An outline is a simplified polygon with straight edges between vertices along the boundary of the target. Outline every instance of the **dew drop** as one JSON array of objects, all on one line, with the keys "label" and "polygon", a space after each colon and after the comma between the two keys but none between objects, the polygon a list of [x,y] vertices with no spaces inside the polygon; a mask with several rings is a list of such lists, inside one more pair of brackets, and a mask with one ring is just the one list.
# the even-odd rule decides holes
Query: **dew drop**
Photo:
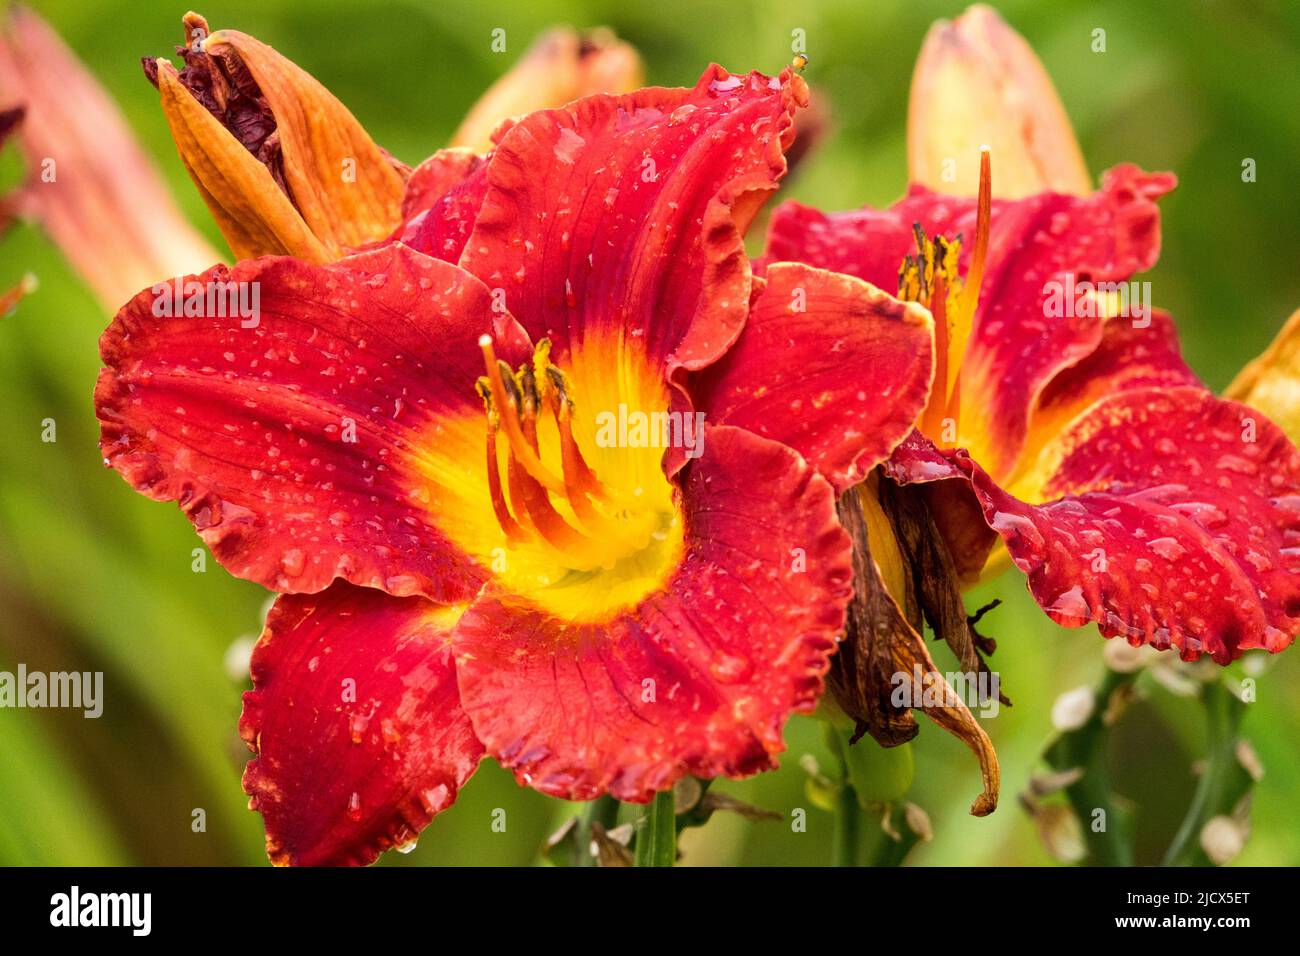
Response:
[{"label": "dew drop", "polygon": [[300,549],[289,549],[284,553],[281,559],[281,566],[285,575],[293,577],[301,574],[305,568],[306,556],[304,552]]},{"label": "dew drop", "polygon": [[1249,476],[1257,475],[1258,467],[1255,463],[1236,455],[1226,454],[1217,459],[1216,467],[1223,470]]},{"label": "dew drop", "polygon": [[722,683],[734,683],[745,678],[750,673],[751,667],[750,663],[746,658],[735,655],[725,654],[719,654],[711,663],[709,667],[710,672],[715,679]]},{"label": "dew drop", "polygon": [[1179,560],[1185,555],[1185,548],[1175,539],[1170,537],[1155,538],[1147,543],[1148,547],[1162,558],[1171,562]]},{"label": "dew drop", "polygon": [[1046,610],[1065,616],[1082,620],[1087,620],[1091,618],[1091,609],[1083,594],[1081,585],[1076,585],[1057,596]]}]

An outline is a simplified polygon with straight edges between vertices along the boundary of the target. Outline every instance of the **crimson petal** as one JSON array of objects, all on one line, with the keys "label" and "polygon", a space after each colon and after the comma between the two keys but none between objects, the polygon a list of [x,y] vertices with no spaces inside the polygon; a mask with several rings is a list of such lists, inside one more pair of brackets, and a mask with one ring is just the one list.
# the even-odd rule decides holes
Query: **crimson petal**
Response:
[{"label": "crimson petal", "polygon": [[1162,310],[1152,310],[1149,324],[1136,324],[1125,317],[1106,321],[1099,346],[1078,363],[1063,370],[1048,383],[1038,398],[1022,455],[1022,469],[1031,467],[1041,449],[1056,440],[1063,428],[1095,402],[1126,390],[1154,387],[1201,386],[1200,382],[1182,359],[1173,319]]},{"label": "crimson petal", "polygon": [[793,263],[771,264],[740,338],[728,354],[691,381],[690,392],[712,423],[738,426],[795,448],[842,492],[860,480],[906,436],[925,405],[933,373],[933,321],[923,308],[897,299],[858,279]]},{"label": "crimson petal", "polygon": [[[1047,192],[1021,200],[993,202],[989,247],[980,301],[961,371],[962,391],[979,399],[962,405],[961,440],[997,480],[1008,476],[1024,446],[1031,412],[1043,388],[1061,371],[1085,358],[1100,345],[1105,319],[1095,316],[1064,315],[1050,318],[1045,307],[1046,283],[1070,273],[1077,282],[1122,282],[1155,263],[1159,249],[1159,214],[1154,200],[1174,187],[1172,174],[1145,174],[1132,165],[1121,165],[1106,173],[1101,191],[1085,198]],[[886,210],[865,209],[828,215],[791,202],[774,211],[766,260],[795,260],[860,277],[889,290],[895,288],[902,258],[915,252],[913,225],[917,223],[929,234],[974,236],[978,201],[974,198],[945,196],[915,185],[904,199]],[[962,247],[963,271],[971,251],[971,242]]]},{"label": "crimson petal", "polygon": [[251,806],[265,818],[268,857],[279,865],[368,865],[388,848],[409,844],[436,814],[452,804],[460,788],[476,769],[484,751],[460,705],[448,635],[459,610],[440,607],[418,598],[399,598],[340,582],[316,595],[284,595],[277,599],[252,659],[253,690],[246,693],[239,732],[256,756],[247,766],[243,781]]},{"label": "crimson petal", "polygon": [[549,794],[584,800],[607,791],[620,799],[643,802],[684,774],[742,776],[770,768],[782,745],[782,727],[790,712],[811,709],[820,693],[851,595],[850,541],[835,520],[833,488],[791,449],[734,427],[707,427],[705,453],[682,474],[687,552],[666,588],[608,619],[585,624],[559,620],[503,595],[484,594],[463,616],[453,634],[462,702],[488,752],[526,784]]},{"label": "crimson petal", "polygon": [[1096,404],[1043,452],[1036,470],[1050,478],[1041,484],[1047,504],[1029,504],[1003,490],[963,450],[921,453],[909,443],[905,468],[893,462],[890,473],[902,480],[964,477],[971,484],[989,525],[1001,535],[1016,565],[1028,574],[1030,591],[1053,619],[1069,627],[1095,621],[1105,636],[1123,636],[1133,643],[1178,648],[1186,660],[1205,654],[1224,664],[1251,648],[1282,651],[1300,628],[1300,454],[1277,427],[1246,406],[1218,399],[1199,387],[1130,390]]},{"label": "crimson petal", "polygon": [[414,248],[447,262],[458,263],[472,231],[487,191],[487,165],[484,159],[465,150],[443,150],[424,162],[413,172],[403,204],[404,224],[399,235]]},{"label": "crimson petal", "polygon": [[735,339],[746,315],[752,278],[741,235],[786,168],[783,152],[794,136],[792,113],[807,102],[807,89],[800,77],[733,76],[713,65],[693,89],[646,88],[623,96],[599,95],[582,98],[563,108],[530,113],[503,134],[487,165],[487,193],[460,264],[503,293],[507,306],[535,340],[550,337],[558,359],[594,339],[622,342],[660,366],[698,368],[717,358]]},{"label": "crimson petal", "polygon": [[[147,290],[125,305],[101,339],[104,368],[95,395],[104,459],[138,490],[157,500],[177,500],[219,561],[232,573],[279,591],[321,591],[337,576],[402,595],[418,593],[437,601],[468,600],[486,575],[448,542],[424,465],[447,420],[481,421],[482,405],[473,387],[483,365],[476,338],[491,327],[491,293],[468,273],[395,244],[321,267],[288,258],[262,258],[190,278],[202,288],[257,290],[261,304],[254,328],[231,309],[199,309],[217,315],[153,315],[159,297]],[[523,334],[508,316],[497,314],[498,352],[513,362],[530,354]]]}]

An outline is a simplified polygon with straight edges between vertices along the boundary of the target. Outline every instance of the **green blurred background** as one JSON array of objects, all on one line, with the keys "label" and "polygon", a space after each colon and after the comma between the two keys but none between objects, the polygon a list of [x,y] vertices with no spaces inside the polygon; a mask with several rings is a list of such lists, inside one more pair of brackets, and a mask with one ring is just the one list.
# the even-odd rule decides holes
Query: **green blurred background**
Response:
[{"label": "green blurred background", "polygon": [[[37,228],[19,225],[0,245],[0,289],[32,270],[42,285],[0,329],[0,669],[105,671],[104,717],[87,721],[77,712],[0,710],[0,864],[261,864],[261,820],[247,810],[238,779],[247,754],[235,731],[244,681],[230,677],[223,662],[233,641],[258,632],[265,593],[210,564],[206,574],[191,572],[192,529],[174,507],[148,502],[101,465],[91,395],[99,364],[95,342],[108,319]],[[1164,253],[1152,275],[1155,301],[1181,321],[1187,358],[1212,387],[1222,388],[1300,303],[1300,192],[1295,174],[1300,131],[1300,4],[1203,2],[1163,6],[1112,0],[1088,3],[1004,2],[998,8],[1040,53],[1074,119],[1093,175],[1123,160],[1177,172],[1181,187],[1164,202]],[[608,25],[642,50],[651,84],[690,85],[712,59],[734,70],[776,71],[789,60],[792,29],[806,30],[812,85],[830,103],[835,129],[783,193],[830,209],[889,202],[905,188],[905,115],[912,63],[931,20],[959,13],[962,4],[887,0],[611,3],[576,0],[384,2],[253,0],[202,5],[213,28],[235,27],[267,41],[321,79],[392,153],[413,164],[444,143],[478,94],[549,24]],[[1003,806],[991,818],[973,819],[965,812],[979,788],[976,763],[961,745],[924,720],[914,751],[917,776],[908,797],[931,813],[935,837],[910,858],[924,864],[1031,864],[1051,861],[1016,800],[1050,735],[1050,707],[1059,694],[1100,677],[1102,642],[1093,630],[1068,632],[1053,626],[1028,599],[1021,576],[1011,572],[969,597],[972,608],[996,594],[1008,602],[984,622],[1001,643],[993,662],[1014,705],[986,724],[1003,762]],[[117,99],[191,218],[224,248],[176,156],[139,56],[168,54],[179,37],[184,4],[45,0],[30,4],[53,24]],[[1117,787],[1137,808],[1139,861],[1153,862],[1190,800],[1205,721],[1195,701],[1151,691],[1120,724],[1109,752]],[[783,812],[808,806],[808,832],[721,815],[684,839],[687,864],[819,864],[829,857],[830,816],[810,806],[798,758],[809,753],[829,765],[818,724],[799,717],[788,728],[789,753],[781,771],[717,789]],[[487,762],[451,810],[433,824],[410,856],[387,855],[382,864],[530,864],[547,834],[575,808],[520,788]],[[1291,651],[1264,676],[1243,724],[1267,771],[1255,797],[1254,832],[1240,863],[1300,863],[1300,773],[1293,755],[1300,716],[1300,652]],[[0,184],[11,185],[21,173],[12,148],[0,163]],[[495,27],[508,31],[505,56],[489,49]],[[1258,182],[1240,181],[1244,157],[1257,160]],[[44,418],[57,420],[57,443],[39,440]],[[1095,27],[1107,30],[1107,53],[1089,49]],[[206,809],[207,832],[191,832],[192,809]],[[506,833],[491,829],[494,808],[507,810]]]}]

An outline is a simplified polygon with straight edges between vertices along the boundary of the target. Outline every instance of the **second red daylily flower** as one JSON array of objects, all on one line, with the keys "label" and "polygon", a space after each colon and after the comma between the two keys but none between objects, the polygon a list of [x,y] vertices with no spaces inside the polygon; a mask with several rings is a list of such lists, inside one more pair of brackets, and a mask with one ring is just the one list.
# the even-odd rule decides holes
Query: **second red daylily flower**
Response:
[{"label": "second red daylily flower", "polygon": [[[1099,192],[1078,196],[1033,185],[1044,169],[1044,151],[1059,154],[1073,184],[1082,163],[1049,82],[1026,46],[988,8],[973,8],[957,24],[937,26],[922,56],[913,96],[913,169],[931,177],[948,150],[930,145],[916,121],[927,96],[944,95],[946,78],[960,101],[1011,98],[1034,117],[1009,124],[1003,108],[970,109],[964,118],[1011,151],[1014,200],[991,199],[987,151],[980,197],[946,195],[917,184],[894,207],[829,214],[789,203],[774,213],[767,256],[849,273],[890,289],[902,274],[903,290],[936,312],[938,375],[918,431],[896,451],[884,471],[900,483],[936,483],[930,501],[963,581],[973,583],[999,536],[1048,615],[1068,627],[1095,622],[1103,634],[1226,663],[1255,647],[1280,652],[1300,629],[1300,454],[1283,432],[1256,410],[1211,395],[1181,360],[1172,321],[1127,282],[1156,261],[1159,248],[1158,198],[1174,186],[1174,177],[1120,165],[1106,174]],[[984,89],[969,73],[980,60],[972,44],[992,50],[998,69],[1019,71]],[[938,126],[930,139],[963,141],[969,129]],[[1039,94],[1054,101],[1023,107]]]},{"label": "second red daylily flower", "polygon": [[[1228,662],[1249,648],[1283,649],[1300,626],[1300,454],[1276,425],[1246,406],[1217,399],[1199,383],[1180,359],[1171,321],[1157,310],[1144,317],[1105,317],[1103,302],[1067,316],[1051,317],[1044,305],[1044,287],[1051,282],[1120,282],[1154,261],[1158,236],[1153,200],[1173,182],[1125,166],[1110,173],[1100,193],[1084,199],[1049,193],[994,205],[983,290],[964,352],[946,357],[960,366],[948,415],[935,418],[895,453],[887,471],[900,482],[966,480],[977,500],[953,508],[951,496],[937,511],[964,579],[975,579],[997,535],[1005,541],[1012,560],[1030,576],[1031,591],[1057,623],[1076,626],[1095,621],[1104,634]],[[928,234],[974,236],[978,202],[917,188],[893,210],[823,215],[792,205],[774,215],[770,253],[887,284],[914,241],[914,221]]]},{"label": "second red daylily flower", "polygon": [[[441,155],[410,180],[405,238],[327,265],[271,256],[191,277],[195,289],[258,288],[257,316],[159,314],[152,290],[127,303],[101,341],[105,368],[95,394],[106,460],[145,495],[178,502],[218,559],[233,573],[282,592],[256,653],[240,731],[256,753],[244,783],[266,821],[269,853],[277,863],[363,863],[416,837],[488,753],[537,790],[580,800],[604,793],[642,802],[684,774],[742,776],[774,765],[787,715],[815,704],[851,597],[850,543],[835,519],[835,496],[888,456],[922,408],[933,372],[930,316],[855,279],[796,264],[771,264],[764,281],[752,277],[741,234],[780,176],[805,88],[799,77],[734,76],[712,67],[694,88],[585,98],[563,109],[533,113],[503,130],[485,162]],[[679,429],[669,449],[636,422]]]}]

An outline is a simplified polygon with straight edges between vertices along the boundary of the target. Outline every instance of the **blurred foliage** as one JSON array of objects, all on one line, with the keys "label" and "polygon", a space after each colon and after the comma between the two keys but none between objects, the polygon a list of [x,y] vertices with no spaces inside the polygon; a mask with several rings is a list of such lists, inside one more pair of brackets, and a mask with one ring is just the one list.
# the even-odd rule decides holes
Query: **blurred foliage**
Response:
[{"label": "blurred foliage", "polygon": [[[235,731],[244,683],[228,677],[222,661],[235,638],[258,632],[264,593],[210,565],[204,575],[191,572],[192,529],[175,508],[146,501],[100,465],[91,395],[99,364],[95,341],[108,320],[37,229],[21,225],[0,244],[0,288],[34,270],[42,285],[0,329],[0,669],[103,670],[107,705],[99,721],[62,711],[0,711],[0,864],[262,863],[260,819],[246,810],[238,779],[247,754]],[[1165,6],[1121,0],[999,3],[1003,15],[1039,50],[1075,122],[1094,175],[1120,160],[1177,172],[1182,185],[1165,203],[1163,259],[1151,274],[1155,301],[1179,318],[1190,364],[1214,387],[1223,387],[1300,302],[1295,151],[1300,139],[1300,4],[1197,1]],[[836,130],[783,193],[832,209],[889,201],[905,189],[905,114],[912,63],[931,20],[959,12],[961,4],[896,0],[811,0],[801,3],[658,0],[653,4],[543,0],[524,3],[241,0],[200,6],[214,27],[236,27],[268,41],[327,83],[386,148],[412,164],[442,144],[479,93],[549,24],[608,25],[642,49],[652,84],[690,85],[711,59],[734,69],[777,70],[789,60],[792,29],[806,30],[813,88],[830,102]],[[1000,641],[994,663],[1014,704],[986,724],[1003,762],[1003,807],[985,820],[966,814],[979,785],[976,763],[962,745],[926,723],[914,746],[915,780],[909,794],[933,819],[934,837],[908,859],[923,864],[1036,864],[1050,861],[1017,801],[1051,734],[1050,709],[1058,694],[1100,678],[1102,643],[1094,631],[1065,633],[1040,614],[1014,571],[970,596],[975,607],[998,595],[1008,601],[984,622]],[[57,28],[120,102],[193,221],[222,246],[176,156],[138,57],[171,53],[186,4],[40,0],[31,4]],[[754,822],[724,813],[682,836],[686,863],[816,865],[829,859],[831,817],[808,802],[800,755],[833,763],[818,724],[801,717],[789,725],[789,754],[781,772],[715,786],[729,795],[781,812],[788,822]],[[1204,750],[1205,716],[1195,702],[1154,693],[1114,730],[1107,759],[1116,791],[1134,802],[1138,862],[1157,862],[1196,786],[1191,761]],[[451,810],[436,821],[410,856],[388,855],[383,864],[533,864],[545,837],[576,809],[520,788],[487,763]],[[1300,863],[1300,774],[1293,741],[1300,722],[1300,652],[1292,651],[1265,675],[1241,725],[1267,771],[1255,795],[1254,832],[1240,863]],[[0,185],[20,174],[11,151],[0,165]],[[507,29],[507,55],[490,52],[494,27]],[[1107,53],[1090,52],[1091,30],[1107,29]],[[1244,157],[1258,161],[1258,183],[1240,181]],[[807,807],[807,833],[792,832],[790,814]],[[57,421],[57,443],[39,440],[45,418]],[[492,809],[507,810],[507,832],[492,832]],[[191,832],[191,812],[206,809],[207,832]]]}]

